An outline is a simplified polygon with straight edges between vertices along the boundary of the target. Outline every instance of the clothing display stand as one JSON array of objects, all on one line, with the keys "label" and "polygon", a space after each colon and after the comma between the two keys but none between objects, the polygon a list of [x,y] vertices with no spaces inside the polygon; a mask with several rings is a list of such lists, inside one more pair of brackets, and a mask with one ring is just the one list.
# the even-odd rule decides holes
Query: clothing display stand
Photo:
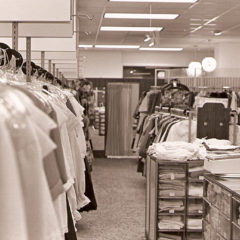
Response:
[{"label": "clothing display stand", "polygon": [[[159,177],[158,163],[152,159],[147,155],[145,164],[146,180],[146,187],[145,210],[145,235],[146,239],[153,240],[157,239],[159,231],[157,226],[158,224],[158,216],[159,218],[158,212],[159,180],[158,175]],[[170,114],[187,119],[189,120],[188,137],[188,142],[191,142],[191,129],[192,119],[194,115],[194,112],[190,111],[184,113],[184,111],[179,109],[171,109],[171,110],[167,107],[161,107],[161,109],[158,105],[155,109],[155,112],[166,114]],[[185,183],[187,184],[187,169],[185,166],[185,173],[186,179]],[[186,194],[183,196],[187,196],[187,190],[188,188],[186,184],[185,190],[186,188]],[[185,210],[185,214],[182,214],[182,216],[186,216],[187,212]],[[168,162],[164,162],[167,167]],[[182,235],[179,236],[183,236],[183,230],[181,230]],[[165,232],[172,232],[169,230]],[[186,219],[186,217],[183,218]]]},{"label": "clothing display stand", "polygon": [[[185,169],[185,181],[182,180],[185,184],[186,193],[183,199],[184,205],[184,210],[181,214],[176,212],[172,213],[163,213],[159,212],[159,207],[161,207],[160,201],[164,199],[159,192],[159,175],[163,166],[165,165],[167,169],[171,169],[172,161],[163,162],[157,163],[148,156],[146,160],[146,175],[147,173],[146,196],[145,233],[146,239],[154,240],[161,236],[159,235],[165,233],[167,234],[175,232],[176,238],[181,237],[178,239],[188,239],[189,234],[200,235],[201,238],[202,229],[188,229],[188,218],[192,220],[202,218],[202,213],[198,213],[192,214],[188,209],[189,202],[195,198],[189,197],[188,198],[189,185],[194,184],[203,185],[203,176],[198,179],[189,179],[189,164],[196,162],[178,163],[180,162],[175,163],[176,166],[182,166],[182,169]],[[212,138],[229,139],[229,125],[234,124],[233,145],[236,140],[236,131],[237,123],[236,114],[233,114],[234,118],[233,124],[230,120],[230,109],[222,108],[222,104],[210,103],[206,103],[203,108],[199,108],[197,113],[191,111],[187,113],[189,121],[189,129],[188,139],[191,143],[191,128],[194,115],[197,117],[197,137],[201,138],[210,136]],[[185,226],[181,229],[159,229],[158,224],[159,218],[163,216],[181,216]],[[163,114],[170,114],[181,117],[187,117],[183,116],[183,112],[177,109],[161,108],[157,107],[155,110]],[[170,201],[177,198],[173,196],[170,196],[165,199]],[[198,204],[202,202],[202,198],[201,197],[195,199]],[[217,124],[212,121],[216,120]],[[218,134],[214,135],[217,130]],[[210,117],[214,114],[214,118]],[[201,165],[203,165],[203,161],[201,161]]]},{"label": "clothing display stand", "polygon": [[207,173],[204,180],[204,207],[203,226],[203,230],[204,240],[214,239],[221,240],[239,240],[240,238],[240,187],[236,185],[236,179],[231,179],[224,180],[213,175]]},{"label": "clothing display stand", "polygon": [[[203,176],[202,174],[196,177],[192,177],[189,169],[193,167],[199,167],[203,166],[203,161],[189,161],[185,162],[165,161],[157,161],[148,157],[148,168],[147,174],[150,179],[151,177],[151,185],[147,187],[148,194],[147,199],[148,204],[146,214],[147,219],[146,224],[146,239],[155,240],[165,236],[174,237],[180,240],[186,240],[193,236],[201,238],[203,230],[198,227],[194,228],[190,223],[195,221],[198,223],[202,218],[202,209],[192,211],[190,206],[194,204],[202,205],[202,198],[200,195],[196,196],[190,196],[191,192],[189,190],[193,184],[201,188],[203,187]],[[177,185],[176,189],[167,191],[163,189],[165,185]],[[169,221],[169,227],[165,228],[161,228],[160,221]],[[171,208],[173,202],[183,202],[180,208],[176,207],[175,211],[173,206]],[[160,176],[169,176],[163,180]],[[174,219],[177,221],[174,227]],[[181,227],[177,224],[182,223]]]}]

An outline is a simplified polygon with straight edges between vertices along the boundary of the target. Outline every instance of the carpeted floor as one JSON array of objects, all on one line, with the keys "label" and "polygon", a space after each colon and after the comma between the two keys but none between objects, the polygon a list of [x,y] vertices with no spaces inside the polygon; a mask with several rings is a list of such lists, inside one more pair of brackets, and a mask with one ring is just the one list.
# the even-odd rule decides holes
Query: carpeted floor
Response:
[{"label": "carpeted floor", "polygon": [[95,211],[82,213],[82,220],[77,224],[78,231],[77,235],[79,240],[144,240],[145,212],[145,179],[140,175],[142,174],[136,172],[137,165],[136,160],[116,159],[95,159],[93,172],[92,175],[93,183],[98,205],[98,209]]}]

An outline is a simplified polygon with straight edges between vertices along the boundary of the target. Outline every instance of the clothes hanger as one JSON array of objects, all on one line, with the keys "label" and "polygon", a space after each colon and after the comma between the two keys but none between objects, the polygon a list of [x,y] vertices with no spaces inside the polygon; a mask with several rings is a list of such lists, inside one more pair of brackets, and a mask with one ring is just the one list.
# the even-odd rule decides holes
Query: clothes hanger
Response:
[{"label": "clothes hanger", "polygon": [[187,86],[180,83],[179,79],[173,79],[169,81],[171,82],[170,83],[164,86],[163,87],[164,90],[176,89],[189,91],[189,88]]}]

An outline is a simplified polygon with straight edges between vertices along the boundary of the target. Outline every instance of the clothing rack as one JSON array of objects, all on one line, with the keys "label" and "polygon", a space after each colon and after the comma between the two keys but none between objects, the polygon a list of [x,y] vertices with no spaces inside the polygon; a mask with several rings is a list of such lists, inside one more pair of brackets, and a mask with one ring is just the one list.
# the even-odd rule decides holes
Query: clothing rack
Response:
[{"label": "clothing rack", "polygon": [[155,85],[157,86],[153,85],[155,86],[150,86],[150,90],[161,90],[161,86],[159,86]]},{"label": "clothing rack", "polygon": [[196,114],[195,111],[187,109],[172,108],[166,107],[162,107],[156,106],[155,108],[155,112],[161,114],[174,116],[178,118],[184,119],[188,119],[189,120],[188,133],[188,142],[190,143],[192,141],[191,137],[192,131],[191,126],[192,128],[192,120],[194,115]]},{"label": "clothing rack", "polygon": [[[192,130],[192,121],[193,119],[197,120],[198,117],[197,116],[198,112],[194,110],[184,109],[172,108],[155,106],[155,112],[158,113],[167,115],[166,114],[180,118],[187,119],[189,120],[188,133],[188,137],[189,141],[187,142],[192,142],[191,136]],[[233,142],[232,140],[233,145],[236,145],[237,137],[237,132],[238,114],[234,111],[229,111],[228,113],[229,117],[232,117],[233,119],[232,121],[231,119],[226,123],[230,126],[233,126]],[[212,105],[214,106],[213,108],[214,110],[216,105]],[[223,114],[219,114],[222,116],[223,116]],[[211,104],[215,104],[217,103],[213,103]],[[201,114],[205,114],[204,112]],[[213,112],[209,113],[212,114],[212,113]]]}]

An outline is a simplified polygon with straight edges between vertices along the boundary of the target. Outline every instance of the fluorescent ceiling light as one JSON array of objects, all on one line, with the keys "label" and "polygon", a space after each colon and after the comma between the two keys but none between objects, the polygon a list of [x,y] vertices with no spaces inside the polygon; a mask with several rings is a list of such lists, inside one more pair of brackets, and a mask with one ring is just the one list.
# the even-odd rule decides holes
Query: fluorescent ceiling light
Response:
[{"label": "fluorescent ceiling light", "polygon": [[219,36],[222,35],[222,31],[220,30],[214,30],[213,32],[215,36]]},{"label": "fluorescent ceiling light", "polygon": [[175,19],[180,15],[178,14],[150,14],[126,13],[105,13],[104,18],[108,18],[125,19],[150,19],[167,20]]},{"label": "fluorescent ceiling light", "polygon": [[150,47],[154,46],[154,42],[152,42],[149,44],[149,48]]},{"label": "fluorescent ceiling light", "polygon": [[111,2],[142,2],[149,3],[147,2],[163,3],[194,3],[198,1],[199,0],[108,0]]},{"label": "fluorescent ceiling light", "polygon": [[151,40],[151,39],[149,35],[146,35],[146,39],[145,37],[144,42],[147,42]]},{"label": "fluorescent ceiling light", "polygon": [[124,49],[137,49],[141,46],[137,45],[95,45],[95,48],[111,48],[122,49],[126,48]]},{"label": "fluorescent ceiling light", "polygon": [[200,26],[196,28],[191,31],[191,33],[193,33],[203,28],[203,26]]},{"label": "fluorescent ceiling light", "polygon": [[184,49],[182,48],[140,48],[140,50],[147,51],[181,51]]},{"label": "fluorescent ceiling light", "polygon": [[94,46],[92,45],[81,45],[81,44],[77,46],[80,48],[92,48]]},{"label": "fluorescent ceiling light", "polygon": [[164,28],[160,27],[117,27],[107,26],[103,26],[102,28],[101,26],[101,31],[133,31],[137,32],[138,31],[143,32],[147,32],[160,31]]},{"label": "fluorescent ceiling light", "polygon": [[198,23],[190,23],[191,26],[200,26],[202,24]]}]

